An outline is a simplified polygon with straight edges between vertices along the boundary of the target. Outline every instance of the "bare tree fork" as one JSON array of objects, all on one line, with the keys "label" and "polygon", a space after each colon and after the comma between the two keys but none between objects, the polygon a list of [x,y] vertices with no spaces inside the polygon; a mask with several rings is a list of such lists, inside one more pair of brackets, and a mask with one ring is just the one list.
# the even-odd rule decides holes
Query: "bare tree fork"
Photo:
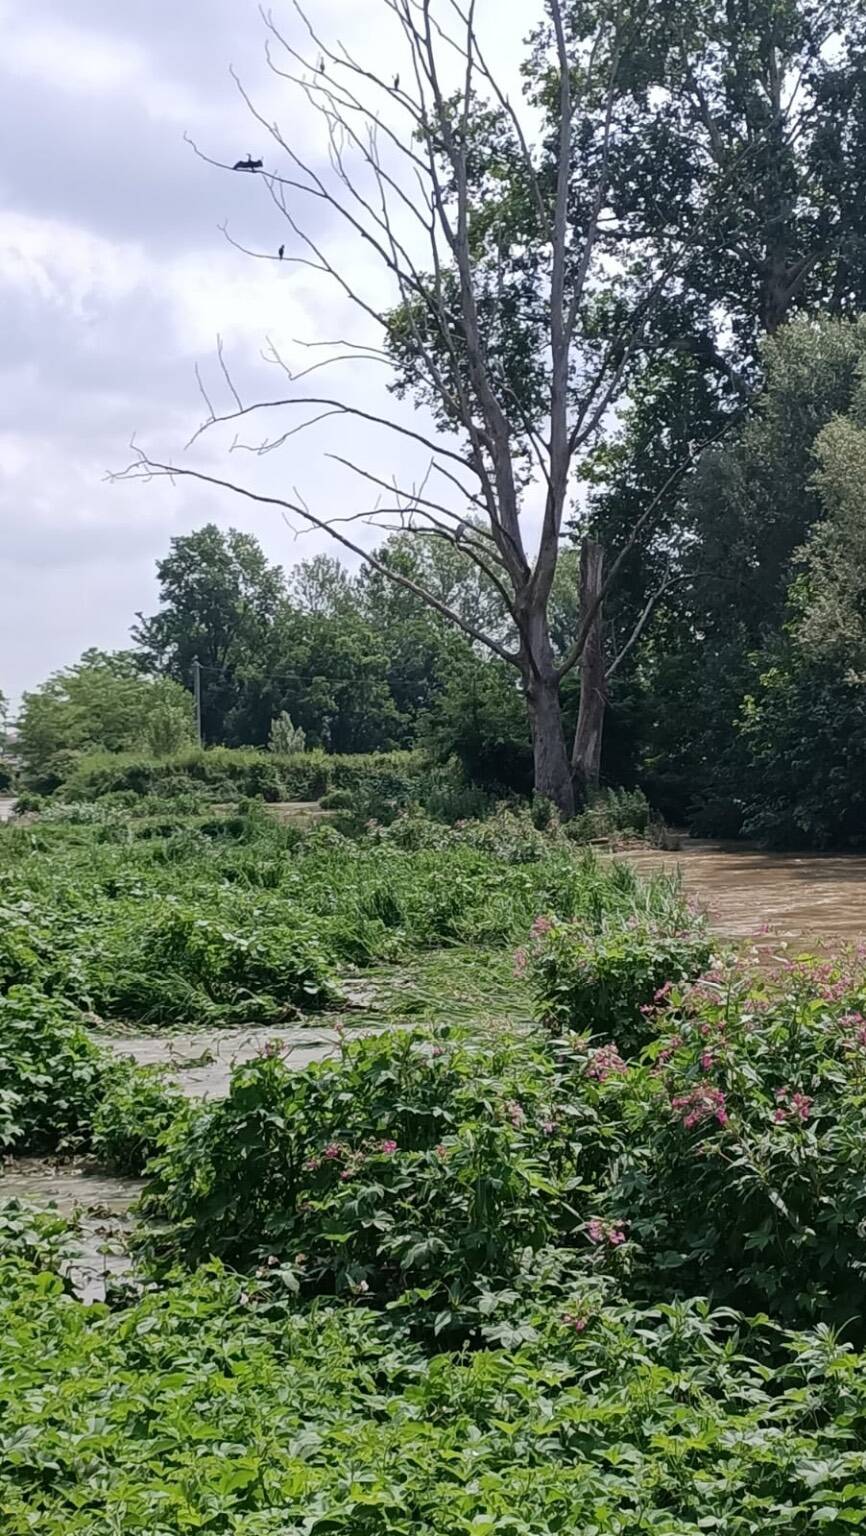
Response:
[{"label": "bare tree fork", "polygon": [[[331,417],[392,432],[428,459],[422,481],[408,487],[338,451],[327,456],[380,495],[374,505],[339,516],[317,515],[297,490],[290,499],[142,453],[116,478],[187,477],[264,505],[322,531],[516,670],[526,700],[533,741],[536,790],[569,817],[575,805],[573,772],[583,787],[597,781],[600,734],[592,725],[593,704],[607,694],[601,627],[604,600],[634,546],[650,531],[664,496],[691,466],[677,465],[664,489],[642,510],[613,559],[587,540],[578,634],[565,656],[555,655],[548,615],[567,509],[575,495],[582,456],[598,441],[647,342],[647,330],[695,237],[681,237],[630,264],[615,261],[617,220],[608,196],[624,65],[640,41],[632,0],[599,0],[596,35],[584,46],[573,35],[565,0],[543,0],[549,31],[543,43],[555,105],[556,133],[540,132],[532,104],[514,102],[494,75],[478,32],[476,0],[380,0],[384,20],[393,23],[406,61],[393,78],[322,36],[298,1],[293,0],[305,44],[288,37],[263,8],[267,61],[276,79],[293,91],[318,134],[284,131],[261,112],[236,76],[236,85],[279,163],[256,173],[282,226],[285,265],[327,278],[370,337],[299,344],[328,354],[294,372],[269,337],[263,358],[288,381],[283,396],[244,403],[218,343],[218,360],[229,408],[216,410],[198,374],[207,414],[188,444],[229,423],[241,430],[265,413],[303,415],[256,444],[235,439],[232,448],[267,456]],[[445,540],[471,561],[500,597],[506,637],[470,625],[436,594],[392,567],[345,530],[356,522]],[[297,385],[323,369],[372,363],[393,366],[398,396],[408,392],[427,407],[427,421],[404,420],[340,396],[308,394]],[[479,171],[486,123],[527,209],[520,230],[509,226],[508,198]],[[573,765],[564,737],[559,685],[580,661],[584,697]],[[369,285],[352,259],[331,255],[334,225],[356,244],[377,275]],[[516,330],[527,355],[522,370],[509,359]],[[622,659],[650,619],[650,607],[619,654]],[[729,156],[719,168],[720,200],[733,163]],[[224,229],[227,240],[252,256],[276,258],[241,244]],[[216,167],[233,168],[192,145],[196,155]]]}]

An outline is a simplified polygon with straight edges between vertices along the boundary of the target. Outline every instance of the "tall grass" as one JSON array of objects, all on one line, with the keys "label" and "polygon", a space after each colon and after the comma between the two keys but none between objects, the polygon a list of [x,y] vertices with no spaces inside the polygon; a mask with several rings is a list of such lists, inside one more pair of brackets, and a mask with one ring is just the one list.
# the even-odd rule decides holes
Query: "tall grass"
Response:
[{"label": "tall grass", "polygon": [[[451,944],[501,948],[519,944],[540,912],[597,926],[606,918],[652,917],[659,922],[678,921],[683,901],[676,883],[664,877],[641,883],[626,866],[602,863],[563,844],[550,843],[514,817],[509,830],[501,820],[445,837],[441,846],[404,847],[397,841],[351,841],[327,826],[304,834],[257,813],[203,824],[150,826],[137,837],[124,820],[12,830],[0,840],[0,988],[27,982],[106,1017],[158,1025],[277,1020],[333,1005],[339,996],[338,976],[347,969]],[[524,862],[519,855],[524,832],[535,837]]]}]

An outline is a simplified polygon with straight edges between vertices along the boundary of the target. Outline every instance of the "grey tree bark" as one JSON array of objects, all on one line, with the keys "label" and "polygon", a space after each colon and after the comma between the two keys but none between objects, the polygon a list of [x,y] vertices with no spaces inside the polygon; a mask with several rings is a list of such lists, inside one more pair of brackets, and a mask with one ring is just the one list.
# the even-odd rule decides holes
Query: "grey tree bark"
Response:
[{"label": "grey tree bark", "polygon": [[580,666],[581,687],[579,713],[572,755],[572,768],[575,787],[580,796],[590,794],[599,787],[604,723],[607,700],[607,685],[603,643],[604,548],[600,543],[587,538],[582,544],[580,571],[580,613],[592,615],[581,655]]}]

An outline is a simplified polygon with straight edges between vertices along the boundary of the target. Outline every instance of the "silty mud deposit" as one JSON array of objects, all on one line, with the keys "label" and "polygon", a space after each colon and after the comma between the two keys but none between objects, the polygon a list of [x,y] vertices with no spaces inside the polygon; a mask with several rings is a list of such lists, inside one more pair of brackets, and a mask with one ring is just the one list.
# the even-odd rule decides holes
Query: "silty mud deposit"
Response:
[{"label": "silty mud deposit", "polygon": [[88,1302],[104,1298],[107,1282],[129,1272],[130,1264],[126,1249],[126,1238],[132,1225],[128,1210],[144,1188],[143,1180],[92,1173],[74,1165],[57,1166],[47,1160],[21,1159],[7,1164],[0,1174],[0,1201],[13,1199],[32,1203],[41,1207],[53,1206],[63,1215],[76,1220],[76,1233],[71,1243],[72,1255],[64,1267],[78,1295]]}]

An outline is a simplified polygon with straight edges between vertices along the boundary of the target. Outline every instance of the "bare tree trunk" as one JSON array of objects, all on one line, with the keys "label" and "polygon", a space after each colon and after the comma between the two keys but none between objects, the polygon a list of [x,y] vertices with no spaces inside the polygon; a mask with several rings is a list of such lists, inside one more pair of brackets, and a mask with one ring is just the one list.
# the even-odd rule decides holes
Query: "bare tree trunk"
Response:
[{"label": "bare tree trunk", "polygon": [[558,678],[554,677],[544,679],[535,678],[526,692],[533,743],[534,765],[534,793],[551,801],[565,820],[573,818],[575,808],[573,784],[563,729]]},{"label": "bare tree trunk", "polygon": [[529,615],[525,635],[531,649],[523,651],[524,685],[530,722],[534,757],[534,793],[551,801],[557,808],[563,819],[572,819],[575,810],[574,791],[562,719],[559,678],[555,667],[545,611],[541,610]]},{"label": "bare tree trunk", "polygon": [[602,545],[590,539],[584,539],[581,551],[580,584],[580,613],[588,613],[595,602],[598,606],[587,634],[580,665],[581,684],[579,714],[572,756],[572,767],[576,789],[584,794],[598,789],[607,692],[602,636],[603,606],[599,600],[604,580],[604,550]]}]

